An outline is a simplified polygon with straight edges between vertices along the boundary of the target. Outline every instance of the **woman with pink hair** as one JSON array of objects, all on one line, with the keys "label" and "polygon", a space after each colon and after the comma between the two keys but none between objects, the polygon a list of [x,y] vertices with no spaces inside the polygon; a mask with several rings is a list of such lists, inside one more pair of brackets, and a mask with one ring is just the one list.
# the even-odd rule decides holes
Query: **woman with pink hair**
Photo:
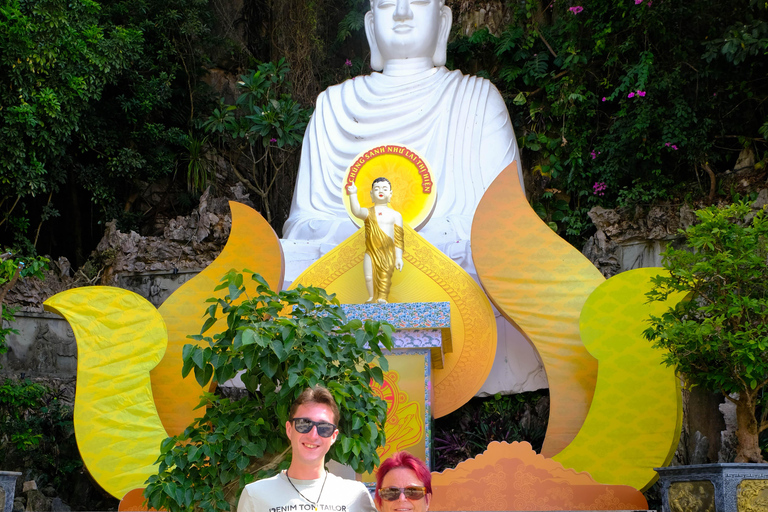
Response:
[{"label": "woman with pink hair", "polygon": [[375,496],[374,500],[379,512],[424,512],[428,510],[432,494],[431,481],[431,474],[424,462],[407,452],[397,452],[382,463],[377,472]]}]

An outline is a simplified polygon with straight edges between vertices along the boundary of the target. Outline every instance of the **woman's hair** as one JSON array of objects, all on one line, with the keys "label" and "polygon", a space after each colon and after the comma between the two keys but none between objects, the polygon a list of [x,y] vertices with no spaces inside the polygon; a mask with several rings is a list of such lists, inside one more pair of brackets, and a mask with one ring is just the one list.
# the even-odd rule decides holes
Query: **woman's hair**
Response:
[{"label": "woman's hair", "polygon": [[402,451],[394,454],[383,462],[377,471],[375,500],[377,505],[381,507],[381,498],[378,493],[385,475],[391,470],[402,467],[412,470],[421,481],[426,488],[426,493],[431,495],[432,491],[431,484],[431,474],[425,463],[420,459],[405,451]]}]

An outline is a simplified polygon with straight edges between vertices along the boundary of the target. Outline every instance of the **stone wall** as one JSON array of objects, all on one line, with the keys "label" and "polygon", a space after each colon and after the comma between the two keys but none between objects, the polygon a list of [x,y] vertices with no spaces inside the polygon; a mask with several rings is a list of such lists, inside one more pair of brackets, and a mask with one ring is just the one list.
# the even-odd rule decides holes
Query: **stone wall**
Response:
[{"label": "stone wall", "polygon": [[200,205],[191,216],[173,218],[167,225],[162,236],[141,236],[134,232],[124,233],[118,230],[114,223],[108,223],[106,233],[85,267],[74,273],[65,257],[53,263],[44,280],[28,279],[19,282],[7,295],[8,303],[17,308],[16,319],[12,326],[20,332],[7,336],[8,352],[0,357],[0,377],[25,377],[44,382],[62,380],[69,383],[67,393],[74,397],[74,381],[76,374],[77,348],[73,333],[67,322],[58,315],[43,311],[42,302],[59,292],[80,286],[97,285],[115,286],[133,291],[147,299],[157,307],[175,290],[212,262],[218,255],[226,242],[231,226],[231,216],[228,205],[228,198],[253,206],[240,185],[230,189],[229,197],[211,198],[207,192],[201,198]]},{"label": "stone wall", "polygon": [[610,210],[595,206],[588,214],[597,229],[596,233],[588,239],[583,249],[583,253],[603,274],[607,278],[631,269],[661,266],[661,254],[670,243],[674,244],[682,239],[677,230],[686,228],[694,222],[695,216],[692,209],[688,205],[676,206],[655,206],[645,209],[639,207],[632,209],[614,209]]}]

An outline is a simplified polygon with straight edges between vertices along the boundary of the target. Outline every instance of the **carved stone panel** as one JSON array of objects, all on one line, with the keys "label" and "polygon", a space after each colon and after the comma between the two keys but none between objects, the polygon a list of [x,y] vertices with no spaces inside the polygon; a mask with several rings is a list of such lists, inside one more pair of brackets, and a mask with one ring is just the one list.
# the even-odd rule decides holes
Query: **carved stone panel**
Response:
[{"label": "carved stone panel", "polygon": [[707,480],[698,480],[700,481],[682,482],[676,482],[671,484],[668,492],[669,506],[671,512],[715,512],[715,488],[711,481]]},{"label": "carved stone panel", "polygon": [[737,502],[737,506],[738,512],[758,512],[768,510],[768,480],[762,480],[746,479],[741,481],[738,487]]}]

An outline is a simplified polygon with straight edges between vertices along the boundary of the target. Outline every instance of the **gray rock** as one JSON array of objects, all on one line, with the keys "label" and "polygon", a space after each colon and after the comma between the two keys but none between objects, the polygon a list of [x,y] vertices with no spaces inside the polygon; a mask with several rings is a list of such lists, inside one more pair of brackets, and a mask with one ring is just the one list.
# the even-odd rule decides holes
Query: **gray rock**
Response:
[{"label": "gray rock", "polygon": [[25,500],[22,498],[15,498],[14,501],[13,505],[12,512],[24,512],[25,508]]},{"label": "gray rock", "polygon": [[758,193],[756,200],[752,203],[752,207],[756,209],[760,209],[768,205],[768,189],[761,189]]},{"label": "gray rock", "polygon": [[55,496],[52,500],[51,508],[52,512],[71,512],[71,508],[59,498]]},{"label": "gray rock", "polygon": [[693,465],[704,464],[707,462],[707,457],[709,449],[709,441],[698,429],[694,434],[693,439],[694,449],[689,463]]},{"label": "gray rock", "polygon": [[51,499],[47,498],[40,490],[31,490],[26,493],[26,500],[27,498],[25,512],[51,512]]}]

